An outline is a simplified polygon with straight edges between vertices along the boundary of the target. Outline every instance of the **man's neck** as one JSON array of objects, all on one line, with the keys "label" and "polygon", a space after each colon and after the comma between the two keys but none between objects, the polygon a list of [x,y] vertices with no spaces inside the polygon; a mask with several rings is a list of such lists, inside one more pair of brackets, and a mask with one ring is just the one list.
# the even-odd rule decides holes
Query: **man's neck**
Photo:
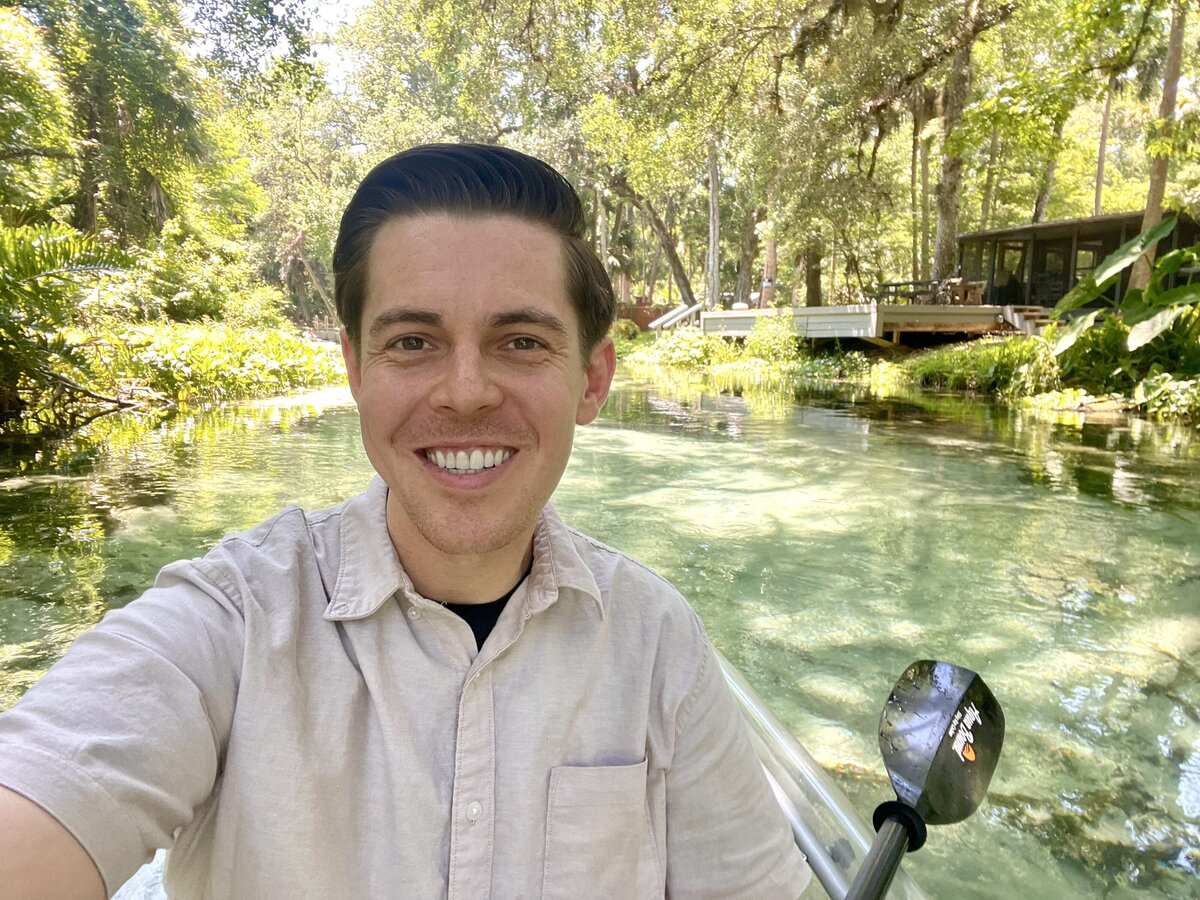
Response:
[{"label": "man's neck", "polygon": [[531,568],[533,535],[522,544],[511,544],[497,551],[478,554],[448,554],[431,545],[418,534],[410,534],[404,523],[396,521],[389,509],[388,520],[389,534],[401,564],[417,592],[427,598],[450,603],[475,604],[493,601],[511,591]]}]

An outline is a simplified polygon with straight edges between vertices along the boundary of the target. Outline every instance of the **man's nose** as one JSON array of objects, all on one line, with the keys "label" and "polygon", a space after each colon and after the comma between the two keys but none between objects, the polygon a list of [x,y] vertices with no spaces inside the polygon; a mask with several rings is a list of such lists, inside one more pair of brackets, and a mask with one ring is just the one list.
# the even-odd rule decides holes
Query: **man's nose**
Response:
[{"label": "man's nose", "polygon": [[434,408],[453,412],[463,416],[472,415],[494,408],[502,402],[503,394],[486,357],[477,348],[461,347],[454,350],[447,358],[429,399]]}]

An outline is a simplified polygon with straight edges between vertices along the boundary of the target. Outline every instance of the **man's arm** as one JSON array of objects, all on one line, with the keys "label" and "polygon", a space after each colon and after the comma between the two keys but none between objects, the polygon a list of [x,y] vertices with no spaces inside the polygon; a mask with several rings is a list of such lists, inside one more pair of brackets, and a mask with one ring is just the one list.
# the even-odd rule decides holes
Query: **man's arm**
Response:
[{"label": "man's arm", "polygon": [[106,893],[99,871],[86,851],[67,829],[41,807],[17,793],[0,786],[0,880],[6,900],[102,900]]},{"label": "man's arm", "polygon": [[702,667],[678,720],[674,760],[667,775],[667,896],[735,900],[793,900],[800,895],[812,876],[771,790],[752,747],[737,704],[726,684],[713,648],[704,641]]}]

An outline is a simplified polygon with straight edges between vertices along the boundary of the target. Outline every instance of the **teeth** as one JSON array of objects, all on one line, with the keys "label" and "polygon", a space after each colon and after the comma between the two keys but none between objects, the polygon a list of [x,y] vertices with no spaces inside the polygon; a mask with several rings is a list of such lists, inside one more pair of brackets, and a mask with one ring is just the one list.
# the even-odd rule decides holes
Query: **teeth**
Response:
[{"label": "teeth", "polygon": [[472,473],[503,464],[511,455],[511,451],[503,449],[486,451],[476,448],[469,451],[451,451],[431,450],[426,452],[427,458],[440,468],[450,471]]}]

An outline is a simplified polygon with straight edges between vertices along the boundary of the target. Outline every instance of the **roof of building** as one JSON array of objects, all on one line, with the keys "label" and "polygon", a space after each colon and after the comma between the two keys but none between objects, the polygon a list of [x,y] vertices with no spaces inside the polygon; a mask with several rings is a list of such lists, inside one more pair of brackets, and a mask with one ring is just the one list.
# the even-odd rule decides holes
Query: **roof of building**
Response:
[{"label": "roof of building", "polygon": [[1140,229],[1143,211],[1114,213],[1097,216],[1020,225],[961,234],[958,238],[959,242],[983,239],[1001,238],[1022,239],[1036,236],[1040,238],[1047,237],[1068,236],[1077,230],[1084,231],[1107,231],[1116,226],[1131,226],[1135,231]]}]

